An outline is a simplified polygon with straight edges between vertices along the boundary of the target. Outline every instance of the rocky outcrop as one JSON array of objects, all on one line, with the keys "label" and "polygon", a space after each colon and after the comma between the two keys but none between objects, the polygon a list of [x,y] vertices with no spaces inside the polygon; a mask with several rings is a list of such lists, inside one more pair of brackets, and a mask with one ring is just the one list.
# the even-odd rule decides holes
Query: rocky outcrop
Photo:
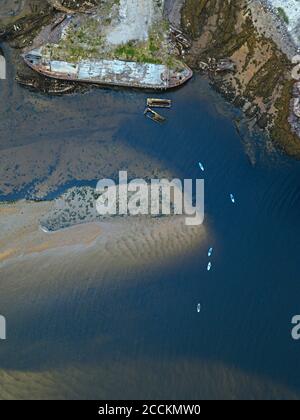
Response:
[{"label": "rocky outcrop", "polygon": [[[292,66],[291,61],[274,40],[267,31],[264,33],[258,25],[255,13],[248,0],[186,0],[182,13],[182,26],[184,30],[193,40],[193,44],[187,59],[188,64],[195,69],[206,72],[215,88],[236,105],[241,107],[251,121],[255,121],[260,128],[266,129],[274,141],[292,155],[300,157],[300,140],[291,126],[289,120],[292,92],[294,83],[291,76]],[[219,66],[220,71],[215,71]]]},{"label": "rocky outcrop", "polygon": [[300,139],[300,82],[296,82],[294,85],[293,90],[293,96],[290,102],[290,111],[289,122],[292,128],[292,130]]}]

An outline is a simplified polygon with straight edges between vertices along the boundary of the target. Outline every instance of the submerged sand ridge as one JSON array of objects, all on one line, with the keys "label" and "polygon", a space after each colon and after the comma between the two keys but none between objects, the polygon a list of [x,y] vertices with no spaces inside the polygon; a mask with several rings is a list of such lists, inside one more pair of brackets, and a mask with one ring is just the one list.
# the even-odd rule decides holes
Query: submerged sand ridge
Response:
[{"label": "submerged sand ridge", "polygon": [[[146,358],[136,361],[125,359],[112,368],[107,361],[88,365],[69,364],[64,368],[27,371],[20,371],[14,370],[6,371],[0,370],[1,389],[0,394],[0,399],[63,399],[75,399],[79,398],[92,399],[99,399],[126,398],[131,399],[148,397],[152,399],[181,399],[183,394],[195,399],[234,399],[259,399],[266,394],[271,399],[280,400],[284,399],[299,400],[299,394],[282,385],[273,383],[267,379],[218,362],[201,360],[186,361],[181,359],[171,359],[163,366],[153,360]],[[162,391],[161,377],[168,383],[168,387],[164,386]],[[146,375],[149,388],[145,389],[143,380]],[[190,384],[198,383],[197,387]],[[186,372],[192,372],[187,375]]]},{"label": "submerged sand ridge", "polygon": [[[184,216],[172,216],[159,219],[152,219],[145,216],[110,219],[100,222],[83,223],[47,234],[42,230],[38,220],[43,220],[44,215],[50,212],[54,204],[50,202],[43,202],[37,203],[21,201],[15,204],[1,205],[0,210],[1,229],[0,240],[0,260],[3,264],[5,261],[16,262],[18,258],[33,255],[37,257],[51,250],[63,249],[72,259],[72,247],[77,246],[81,247],[83,254],[88,253],[92,249],[99,249],[109,269],[109,259],[116,258],[117,264],[125,265],[138,264],[143,265],[174,256],[179,252],[185,252],[205,238],[205,230],[204,226],[190,227],[186,226]],[[106,255],[108,248],[110,252]],[[149,252],[145,252],[147,248]]]}]

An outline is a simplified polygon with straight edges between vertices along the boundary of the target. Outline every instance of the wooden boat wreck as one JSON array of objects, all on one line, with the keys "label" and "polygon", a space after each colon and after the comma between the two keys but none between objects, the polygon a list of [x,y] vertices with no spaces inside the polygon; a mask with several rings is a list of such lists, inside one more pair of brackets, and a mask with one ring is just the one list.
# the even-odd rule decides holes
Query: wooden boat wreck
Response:
[{"label": "wooden boat wreck", "polygon": [[182,85],[192,78],[193,72],[189,67],[182,63],[178,64],[175,70],[163,64],[158,64],[134,62],[121,60],[95,59],[83,60],[77,63],[73,63],[64,61],[52,60],[43,56],[41,47],[37,49],[24,53],[23,58],[26,64],[34,70],[43,75],[52,78],[75,82],[82,82],[103,85],[140,88],[155,90],[166,90],[178,87]]},{"label": "wooden boat wreck", "polygon": [[166,121],[166,118],[162,116],[148,107],[148,108],[145,109],[144,115],[149,118],[153,121],[158,123],[162,123]]},{"label": "wooden boat wreck", "polygon": [[149,98],[148,98],[147,101],[147,107],[152,108],[171,108],[172,104],[172,101],[168,99]]},{"label": "wooden boat wreck", "polygon": [[73,92],[76,88],[75,84],[72,84],[54,79],[30,77],[21,74],[17,74],[15,78],[18,84],[27,88],[40,91],[41,92],[54,95],[59,95]]}]

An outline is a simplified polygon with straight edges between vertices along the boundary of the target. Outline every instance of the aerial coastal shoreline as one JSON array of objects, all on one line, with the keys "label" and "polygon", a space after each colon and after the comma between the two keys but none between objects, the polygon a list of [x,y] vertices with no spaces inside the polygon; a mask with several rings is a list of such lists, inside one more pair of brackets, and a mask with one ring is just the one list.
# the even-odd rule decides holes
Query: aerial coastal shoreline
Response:
[{"label": "aerial coastal shoreline", "polygon": [[[236,106],[243,110],[251,126],[267,131],[280,147],[293,156],[300,157],[300,141],[296,133],[291,130],[291,103],[292,91],[295,83],[291,77],[292,64],[291,60],[297,49],[283,22],[266,1],[252,0],[222,2],[218,0],[166,0],[164,4],[164,17],[168,19],[171,25],[183,31],[191,42],[185,49],[183,45],[172,46],[172,52],[176,51],[177,56],[191,68],[209,78],[211,85]],[[34,72],[24,64],[20,51],[32,51],[32,44],[41,42],[43,46],[49,23],[59,20],[59,24],[65,21],[61,2],[48,1],[42,10],[34,8],[41,5],[31,0],[22,3],[23,8],[17,10],[17,15],[6,19],[6,32],[13,31],[12,46],[17,48],[15,52],[18,81],[28,86],[47,92],[67,93],[76,89],[76,84],[49,79]],[[121,35],[117,32],[124,29],[117,24],[114,29],[116,40]],[[43,191],[36,191],[36,197],[43,200]],[[165,55],[156,57],[157,49],[153,48],[155,58],[165,60]],[[62,2],[67,8],[72,7],[73,1]],[[33,33],[29,30],[39,22]],[[109,26],[114,17],[114,12],[109,21]],[[11,254],[6,249],[5,258]],[[164,54],[169,51],[166,43]],[[84,2],[76,2],[77,8]],[[144,34],[140,33],[142,43]],[[276,31],[273,22],[277,22]],[[23,15],[20,21],[20,10]],[[293,122],[298,123],[296,116]],[[151,53],[151,40],[150,49],[146,51]],[[61,51],[54,51],[59,55]],[[34,13],[38,10],[39,16]],[[138,50],[133,50],[136,55]]]},{"label": "aerial coastal shoreline", "polygon": [[[173,66],[177,67],[181,60],[194,71],[199,71],[209,77],[212,85],[232,103],[243,110],[249,121],[250,127],[259,127],[269,135],[274,142],[288,154],[300,158],[300,129],[299,90],[291,76],[293,67],[292,59],[298,51],[297,40],[297,28],[293,14],[298,14],[298,9],[292,8],[294,0],[283,2],[276,0],[235,0],[223,2],[219,0],[166,0],[157,6],[148,1],[139,4],[141,18],[137,26],[132,9],[127,9],[128,26],[123,17],[127,2],[121,2],[122,13],[119,18],[115,2],[107,2],[108,9],[99,10],[103,14],[107,13],[107,27],[94,39],[90,38],[88,20],[84,19],[83,28],[78,36],[72,29],[71,35],[76,47],[66,47],[68,39],[61,41],[53,48],[46,45],[41,53],[47,62],[51,62],[51,56],[71,61],[81,56],[86,59],[96,57],[136,62],[140,63],[129,71],[136,80],[137,71],[155,73],[154,67]],[[33,0],[26,0],[18,9],[16,15],[0,19],[7,29],[0,30],[1,36],[6,33],[14,46],[18,48],[18,56],[23,49],[28,53],[41,37],[47,39],[42,33],[56,15],[64,27],[64,12],[76,10],[82,11],[85,2],[59,1],[50,0],[42,5]],[[80,88],[74,82],[59,74],[56,79],[51,80],[26,69],[19,56],[16,60],[17,72],[17,80],[22,84],[45,92],[56,93],[68,93]],[[163,17],[169,21],[173,27],[180,29],[184,35],[172,34],[173,42],[165,28],[160,22],[161,7],[163,7]],[[81,47],[82,37],[93,43],[85,52]],[[51,73],[51,63],[42,71],[33,63],[37,71],[47,75]],[[143,32],[140,28],[143,24],[144,15],[147,28]],[[122,85],[121,77],[116,74],[116,83]],[[135,37],[139,40],[132,44],[131,37]],[[92,0],[90,7],[98,3]],[[75,13],[75,27],[78,20]],[[282,3],[284,7],[277,7]]]},{"label": "aerial coastal shoreline", "polygon": [[[282,19],[271,11],[257,14],[260,2],[204,0],[165,0],[164,15],[178,31],[173,32],[183,43],[176,44],[178,57],[197,75],[180,89],[165,94],[117,88],[98,89],[92,85],[47,78],[30,69],[23,60],[24,49],[32,49],[31,43],[52,20],[69,13],[55,0],[48,3],[40,0],[1,0],[7,7],[7,26],[12,32],[2,46],[8,69],[6,82],[0,81],[1,94],[0,135],[0,268],[1,278],[0,313],[7,321],[8,341],[1,342],[0,399],[170,399],[299,399],[300,379],[297,344],[291,338],[291,315],[298,312],[298,264],[300,227],[297,222],[299,163],[277,150],[271,136],[289,154],[298,157],[297,137],[291,134],[288,117],[295,104],[291,99],[297,92],[290,74],[293,45]],[[128,170],[128,180],[192,179],[205,178],[205,224],[187,228],[185,215],[132,216],[125,213],[100,216],[95,205],[98,196],[97,181],[107,178],[119,185],[118,172]],[[160,126],[142,115],[149,96],[169,98],[172,109],[157,109],[168,120]],[[146,42],[152,59],[161,60],[156,44]],[[81,0],[60,0],[66,9],[81,5]],[[128,46],[118,54],[138,55],[143,60],[138,49],[131,50]],[[278,32],[273,30],[271,40],[266,27],[275,27],[273,18],[278,24]],[[122,24],[113,36],[118,40],[123,31]],[[12,17],[12,6],[20,5]],[[266,141],[261,133],[270,135]]]},{"label": "aerial coastal shoreline", "polygon": [[[295,113],[293,104],[295,99],[295,81],[292,77],[293,64],[291,59],[297,52],[297,48],[282,18],[268,2],[256,0],[250,1],[246,0],[226,2],[206,0],[185,0],[182,11],[182,27],[194,41],[186,62],[194,69],[197,69],[209,77],[213,86],[229,101],[243,110],[251,126],[260,128],[269,135],[276,145],[290,155],[299,158],[300,154],[300,145],[299,118]],[[227,71],[219,70],[219,63],[225,58],[227,62],[225,67]]]}]

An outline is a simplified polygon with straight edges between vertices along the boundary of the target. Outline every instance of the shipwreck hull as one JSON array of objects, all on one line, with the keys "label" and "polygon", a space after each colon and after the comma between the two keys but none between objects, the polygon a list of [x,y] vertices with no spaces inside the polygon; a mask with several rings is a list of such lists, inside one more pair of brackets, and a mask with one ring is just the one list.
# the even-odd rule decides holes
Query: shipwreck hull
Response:
[{"label": "shipwreck hull", "polygon": [[140,63],[115,60],[105,60],[83,61],[77,64],[60,61],[54,61],[46,60],[42,57],[31,52],[23,55],[25,63],[35,71],[45,76],[56,79],[68,81],[95,84],[105,86],[113,86],[128,87],[151,90],[166,90],[175,88],[184,84],[193,77],[193,71],[183,64],[180,70],[175,71],[163,65],[157,64]]}]

